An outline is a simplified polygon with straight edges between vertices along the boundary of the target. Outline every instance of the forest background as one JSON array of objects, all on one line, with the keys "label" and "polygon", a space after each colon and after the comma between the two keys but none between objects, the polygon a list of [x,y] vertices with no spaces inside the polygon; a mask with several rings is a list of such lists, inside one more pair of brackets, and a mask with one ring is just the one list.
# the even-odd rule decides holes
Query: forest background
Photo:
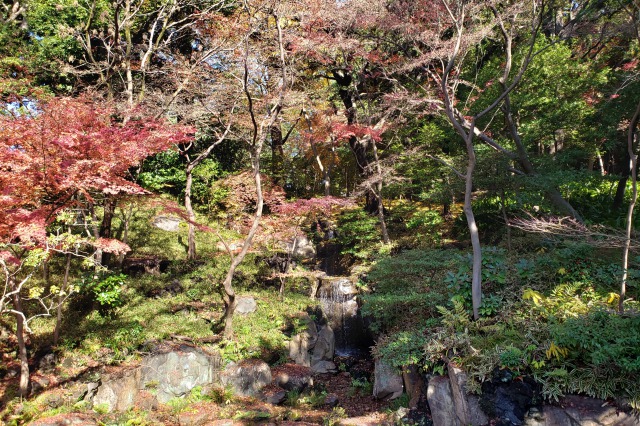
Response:
[{"label": "forest background", "polygon": [[[136,309],[157,284],[128,278],[121,272],[126,260],[163,255],[171,264],[162,280],[181,280],[186,300],[207,300],[216,327],[200,324],[185,334],[224,336],[223,353],[232,360],[256,354],[247,329],[233,322],[237,289],[260,288],[275,298],[300,297],[317,275],[318,265],[292,261],[291,242],[304,235],[319,245],[329,232],[340,242],[340,266],[361,281],[364,314],[369,315],[378,340],[373,352],[397,368],[416,363],[428,371],[440,371],[448,361],[465,367],[478,387],[498,366],[534,376],[551,401],[566,393],[584,393],[602,398],[624,396],[639,408],[640,332],[636,219],[637,136],[640,117],[640,4],[634,0],[540,1],[200,1],[196,0],[38,1],[3,1],[0,34],[0,264],[5,279],[0,301],[1,322],[15,338],[22,373],[16,394],[26,395],[29,387],[29,351],[46,344],[90,354],[107,345],[116,361],[131,355],[147,337]],[[157,215],[173,215],[184,221],[177,241],[147,228]],[[78,331],[112,324],[110,343],[94,333],[93,343]],[[281,334],[269,350],[280,352],[286,338]],[[157,329],[157,339],[170,333]]]}]

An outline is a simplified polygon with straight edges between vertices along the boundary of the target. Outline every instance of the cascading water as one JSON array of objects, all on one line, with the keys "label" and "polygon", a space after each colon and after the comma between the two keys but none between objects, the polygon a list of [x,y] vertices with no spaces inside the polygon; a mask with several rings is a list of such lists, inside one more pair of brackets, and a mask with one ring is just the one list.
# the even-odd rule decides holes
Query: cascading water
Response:
[{"label": "cascading water", "polygon": [[334,332],[336,354],[340,356],[352,356],[367,349],[371,342],[360,315],[356,298],[358,291],[355,285],[349,278],[341,277],[328,277],[321,280],[318,296],[323,313]]}]

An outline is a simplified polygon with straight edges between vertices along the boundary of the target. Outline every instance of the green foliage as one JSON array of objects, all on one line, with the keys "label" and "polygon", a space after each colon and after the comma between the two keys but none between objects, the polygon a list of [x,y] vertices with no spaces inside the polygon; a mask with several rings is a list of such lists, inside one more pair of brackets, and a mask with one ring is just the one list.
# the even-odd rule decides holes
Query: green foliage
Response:
[{"label": "green foliage", "polygon": [[109,272],[93,272],[85,274],[78,287],[85,293],[91,295],[93,299],[97,304],[99,313],[104,316],[111,316],[115,314],[116,310],[124,305],[125,301],[123,297],[123,287],[125,284],[127,276],[123,274],[117,274]]},{"label": "green foliage", "polygon": [[378,219],[375,215],[371,215],[361,209],[343,212],[338,219],[338,224],[337,235],[339,243],[343,246],[342,253],[352,255],[356,258],[362,260],[370,259],[373,255],[372,249],[381,239]]},{"label": "green foliage", "polygon": [[567,318],[564,322],[553,324],[551,328],[551,334],[554,341],[558,346],[568,348],[570,358],[584,361],[598,368],[618,368],[623,375],[640,373],[640,316],[633,314],[629,316],[622,316],[605,309],[589,310],[585,315]]},{"label": "green foliage", "polygon": [[369,382],[366,378],[354,378],[351,382],[349,393],[351,396],[355,395],[359,393],[360,395],[367,396],[372,395],[373,389],[373,383]]},{"label": "green foliage", "polygon": [[341,420],[347,417],[346,410],[342,407],[335,407],[323,420],[323,426],[335,426],[339,425]]}]

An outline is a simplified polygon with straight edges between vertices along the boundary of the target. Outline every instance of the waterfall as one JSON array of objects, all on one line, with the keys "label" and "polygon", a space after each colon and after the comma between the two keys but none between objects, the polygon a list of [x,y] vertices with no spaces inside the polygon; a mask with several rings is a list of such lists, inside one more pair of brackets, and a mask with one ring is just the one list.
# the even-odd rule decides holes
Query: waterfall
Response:
[{"label": "waterfall", "polygon": [[319,301],[323,313],[334,332],[336,355],[345,356],[353,355],[367,348],[370,342],[360,315],[356,298],[358,291],[354,284],[349,278],[341,277],[328,277],[321,280],[319,291]]}]

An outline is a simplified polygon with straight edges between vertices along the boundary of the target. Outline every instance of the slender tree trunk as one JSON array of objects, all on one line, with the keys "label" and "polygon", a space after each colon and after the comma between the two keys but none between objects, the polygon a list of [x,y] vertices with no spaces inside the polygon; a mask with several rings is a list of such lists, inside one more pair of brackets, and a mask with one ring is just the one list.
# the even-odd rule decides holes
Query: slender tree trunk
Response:
[{"label": "slender tree trunk", "polygon": [[[89,207],[90,211],[92,232],[96,239],[100,237],[100,231],[97,225],[97,216],[95,212],[95,207],[93,203],[89,203]],[[95,253],[94,257],[95,267],[96,270],[103,265],[103,251],[98,248]]]},{"label": "slender tree trunk", "polygon": [[236,268],[240,265],[247,253],[260,224],[264,203],[260,170],[260,159],[267,132],[272,128],[278,118],[284,103],[284,99],[287,83],[285,52],[282,30],[279,17],[274,11],[272,15],[275,21],[280,62],[281,80],[277,101],[270,111],[269,115],[258,126],[253,104],[253,97],[249,89],[249,76],[248,59],[249,51],[248,38],[246,39],[244,64],[243,87],[248,103],[253,126],[251,158],[256,192],[256,209],[251,227],[245,239],[240,253],[232,258],[231,264],[223,283],[225,308],[224,321],[224,337],[230,340],[233,336],[233,316],[237,303],[232,283]]},{"label": "slender tree trunk", "polygon": [[196,257],[196,252],[195,229],[194,223],[196,219],[191,200],[191,196],[193,177],[193,166],[191,164],[187,166],[186,173],[185,200],[185,206],[189,220],[188,229],[188,245],[187,258],[193,261]]},{"label": "slender tree trunk", "polygon": [[[117,199],[113,196],[106,196],[104,203],[103,211],[104,210],[99,232],[100,237],[105,238],[112,238],[112,228],[113,218],[115,214],[115,210],[117,205]],[[108,266],[110,261],[111,253],[102,253],[102,265]]]},{"label": "slender tree trunk", "polygon": [[271,141],[272,159],[271,170],[275,185],[284,186],[284,152],[283,148],[284,142],[281,126],[277,123],[270,128]]},{"label": "slender tree trunk", "polygon": [[473,129],[472,129],[465,138],[465,142],[468,158],[468,162],[465,177],[465,193],[463,210],[467,221],[472,247],[473,256],[472,279],[472,300],[473,316],[474,320],[479,319],[479,309],[482,301],[481,278],[482,254],[478,229],[474,213],[472,207],[473,175],[476,163],[476,156],[473,144]]},{"label": "slender tree trunk", "polygon": [[377,148],[375,141],[371,140],[372,148],[376,167],[376,171],[378,175],[378,179],[376,183],[376,189],[375,194],[378,198],[377,205],[377,212],[381,228],[382,235],[384,244],[389,244],[390,242],[389,234],[387,229],[384,211],[383,198],[382,200],[383,179],[382,170],[379,159],[378,155]]},{"label": "slender tree trunk", "polygon": [[638,103],[635,113],[629,124],[627,142],[627,147],[630,160],[630,167],[632,183],[632,194],[626,218],[626,239],[623,254],[623,273],[618,308],[621,314],[624,310],[624,300],[626,296],[626,288],[628,277],[628,261],[630,249],[633,226],[633,215],[638,196],[637,183],[637,164],[638,156],[635,150],[636,128],[640,119],[640,103]]},{"label": "slender tree trunk", "polygon": [[236,303],[235,292],[233,288],[232,281],[236,270],[246,255],[254,237],[258,229],[263,210],[264,205],[260,172],[260,150],[256,150],[252,155],[253,159],[254,179],[257,197],[256,208],[252,225],[245,239],[240,253],[233,258],[223,284],[224,293],[223,298],[225,304],[224,325],[224,337],[230,340],[233,336],[233,316],[237,302]]},{"label": "slender tree trunk", "polygon": [[[16,334],[18,345],[18,355],[20,363],[19,395],[22,397],[26,397],[28,393],[29,381],[29,368],[26,344],[24,333],[25,330],[23,312],[20,295],[17,291],[12,298],[14,311],[18,312],[15,314],[16,320]],[[15,285],[15,281],[11,277],[12,290],[16,290]]]},{"label": "slender tree trunk", "polygon": [[60,290],[60,294],[58,297],[58,303],[57,308],[56,321],[53,338],[53,346],[57,346],[59,339],[62,320],[62,312],[63,304],[65,297],[64,295],[68,286],[68,281],[71,263],[71,255],[69,252],[66,257],[65,271],[62,286]]}]

